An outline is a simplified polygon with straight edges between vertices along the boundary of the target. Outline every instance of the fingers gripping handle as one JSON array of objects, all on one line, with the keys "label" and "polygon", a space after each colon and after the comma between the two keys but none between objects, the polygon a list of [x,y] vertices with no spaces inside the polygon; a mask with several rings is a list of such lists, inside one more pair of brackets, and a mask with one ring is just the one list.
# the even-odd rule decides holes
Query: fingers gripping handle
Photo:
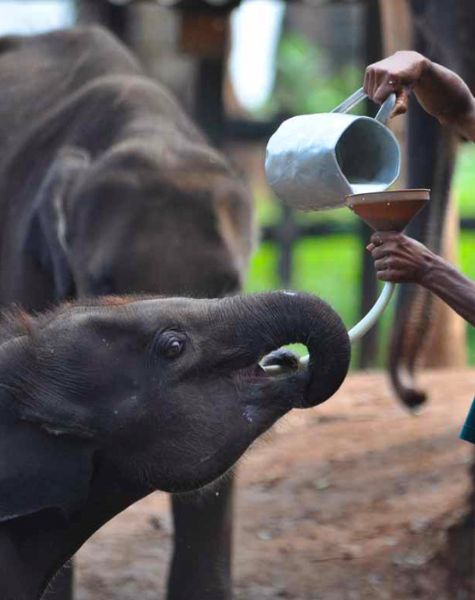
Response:
[{"label": "fingers gripping handle", "polygon": [[[348,112],[363,100],[367,98],[367,96],[363,88],[360,88],[335,108],[332,112],[337,113],[346,113]],[[375,119],[383,124],[387,123],[394,109],[396,102],[396,94],[392,92],[382,105],[375,117]]]}]

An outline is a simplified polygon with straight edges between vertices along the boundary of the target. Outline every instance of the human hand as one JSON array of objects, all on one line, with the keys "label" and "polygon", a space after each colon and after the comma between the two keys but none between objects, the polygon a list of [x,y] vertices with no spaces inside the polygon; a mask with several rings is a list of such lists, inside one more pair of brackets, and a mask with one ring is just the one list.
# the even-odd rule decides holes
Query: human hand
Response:
[{"label": "human hand", "polygon": [[397,232],[376,232],[371,237],[370,244],[366,247],[374,259],[377,278],[383,281],[390,281],[395,283],[410,282],[423,284],[432,266],[435,255],[421,243]]},{"label": "human hand", "polygon": [[408,106],[408,98],[413,86],[417,84],[430,64],[429,60],[419,53],[412,51],[400,51],[387,58],[368,66],[365,73],[364,84],[364,89],[369,98],[380,104],[384,102],[392,92],[396,93],[397,101],[391,116],[406,113]]}]

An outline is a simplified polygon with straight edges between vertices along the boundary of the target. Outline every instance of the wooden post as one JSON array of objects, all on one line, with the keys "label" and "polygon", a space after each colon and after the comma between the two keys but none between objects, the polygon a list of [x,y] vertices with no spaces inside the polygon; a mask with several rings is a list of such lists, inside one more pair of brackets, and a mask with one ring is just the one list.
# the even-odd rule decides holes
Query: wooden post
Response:
[{"label": "wooden post", "polygon": [[193,113],[194,118],[215,146],[220,147],[223,145],[225,134],[225,112],[223,98],[223,86],[225,67],[224,59],[203,58],[199,60],[197,69]]},{"label": "wooden post", "polygon": [[[381,23],[383,38],[383,56],[388,56],[399,50],[410,49],[412,46],[412,28],[410,8],[406,0],[379,0],[380,5]],[[404,116],[399,116],[391,122],[391,128],[397,137],[402,149],[406,147],[406,136],[407,118]],[[396,187],[404,187],[407,176],[407,168],[406,164],[407,156],[407,152],[402,152],[402,167],[399,182]]]},{"label": "wooden post", "polygon": [[[442,367],[457,367],[464,366],[467,361],[466,336],[466,322],[449,307],[436,297],[432,308],[433,314],[431,331],[422,355],[422,366],[435,368]],[[458,264],[457,244],[460,230],[458,208],[452,192],[446,218],[442,244],[442,255],[453,264]]]},{"label": "wooden post", "polygon": [[[358,228],[362,249],[362,272],[360,302],[360,313],[361,317],[367,314],[377,299],[378,286],[375,274],[374,265],[371,255],[366,251],[365,247],[372,233],[371,228],[361,221]],[[380,15],[378,0],[368,0],[365,9],[365,32],[366,36],[365,59],[366,65],[375,62],[382,57]],[[374,366],[378,352],[378,338],[379,328],[377,323],[362,339],[360,343],[360,352],[358,358],[358,366],[363,369]],[[369,114],[370,106],[368,101],[367,111]]]},{"label": "wooden post", "polygon": [[195,82],[193,116],[215,146],[222,146],[224,141],[226,120],[224,101],[224,84],[229,36],[229,13],[217,13],[185,12],[181,15],[180,50],[197,59],[197,70]]},{"label": "wooden post", "polygon": [[105,0],[76,0],[78,22],[83,23],[93,23],[100,24],[109,29],[120,39],[125,43],[128,44],[130,10],[128,6],[115,5]]}]

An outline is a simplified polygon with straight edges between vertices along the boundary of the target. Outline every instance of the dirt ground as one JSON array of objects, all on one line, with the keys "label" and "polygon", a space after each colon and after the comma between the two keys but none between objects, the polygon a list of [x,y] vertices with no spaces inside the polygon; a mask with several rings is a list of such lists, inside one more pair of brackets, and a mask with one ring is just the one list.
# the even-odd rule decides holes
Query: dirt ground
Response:
[{"label": "dirt ground", "polygon": [[[235,583],[237,600],[291,599],[296,600],[337,600],[408,599],[454,600],[462,597],[446,590],[446,564],[440,557],[449,523],[457,518],[467,494],[470,445],[458,440],[458,433],[475,392],[475,370],[426,372],[421,378],[421,384],[431,391],[431,404],[418,416],[411,416],[394,401],[383,373],[351,375],[335,398],[316,410],[296,411],[277,426],[273,434],[256,444],[240,463],[236,512]],[[166,495],[156,493],[126,511],[98,532],[81,550],[78,557],[78,600],[159,600],[164,598],[164,582],[171,540],[171,522]]]}]

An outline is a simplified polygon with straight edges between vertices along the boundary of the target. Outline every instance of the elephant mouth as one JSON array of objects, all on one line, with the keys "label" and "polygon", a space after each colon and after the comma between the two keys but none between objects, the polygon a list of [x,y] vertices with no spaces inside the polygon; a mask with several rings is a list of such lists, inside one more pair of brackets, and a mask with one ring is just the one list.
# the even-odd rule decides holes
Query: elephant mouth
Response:
[{"label": "elephant mouth", "polygon": [[285,350],[281,349],[273,352],[262,357],[251,365],[239,370],[242,378],[249,382],[261,382],[264,380],[272,380],[298,371],[302,368],[299,363],[299,357],[295,354]]},{"label": "elephant mouth", "polygon": [[244,380],[250,383],[255,382],[259,382],[263,380],[271,377],[263,368],[258,362],[250,366],[239,370],[237,375]]},{"label": "elephant mouth", "polygon": [[308,379],[307,369],[300,367],[298,357],[292,353],[281,349],[256,358],[245,366],[241,365],[233,371],[233,379],[244,394],[247,403],[258,405],[264,409],[275,409],[278,413],[302,406],[302,398]]}]

